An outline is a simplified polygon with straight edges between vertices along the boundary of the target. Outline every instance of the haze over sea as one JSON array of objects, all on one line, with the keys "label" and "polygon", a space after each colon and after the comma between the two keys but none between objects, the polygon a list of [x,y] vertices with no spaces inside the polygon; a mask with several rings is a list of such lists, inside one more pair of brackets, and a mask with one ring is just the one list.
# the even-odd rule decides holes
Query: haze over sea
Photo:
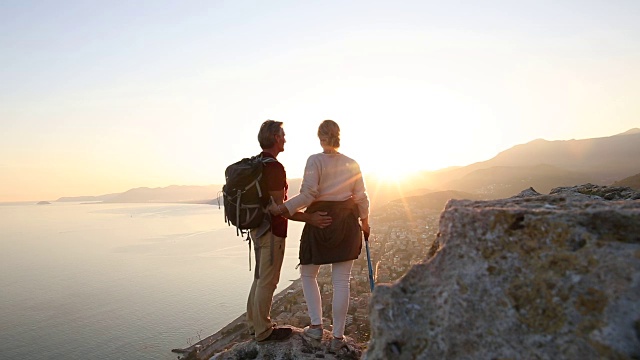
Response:
[{"label": "haze over sea", "polygon": [[[56,203],[41,205],[31,203],[0,203],[0,338],[0,359],[9,359],[174,359],[178,356],[170,352],[171,348],[184,347],[212,334],[244,312],[246,299],[252,279],[249,269],[249,252],[247,242],[236,236],[235,229],[224,224],[222,212],[217,206],[184,204],[104,204]],[[277,292],[283,289],[300,276],[296,270],[298,241],[302,223],[290,222],[289,236],[281,280]]]}]

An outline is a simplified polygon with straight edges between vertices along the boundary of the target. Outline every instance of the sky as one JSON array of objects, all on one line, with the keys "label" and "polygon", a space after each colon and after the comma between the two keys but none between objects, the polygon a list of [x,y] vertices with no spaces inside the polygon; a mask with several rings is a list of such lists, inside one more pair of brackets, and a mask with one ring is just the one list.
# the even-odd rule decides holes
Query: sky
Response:
[{"label": "sky", "polygon": [[640,2],[636,0],[438,1],[188,1],[57,1],[5,0],[0,3],[0,201],[54,200],[60,197],[115,193],[138,187],[223,184],[226,165],[260,152],[256,134],[264,119],[283,120],[287,143],[278,158],[285,166],[289,178],[301,178],[307,156],[321,151],[316,133],[321,120],[333,119],[341,126],[342,152],[358,161],[365,176],[399,177],[413,171],[462,166],[489,159],[513,146],[537,139],[564,140],[611,136],[640,126]]}]

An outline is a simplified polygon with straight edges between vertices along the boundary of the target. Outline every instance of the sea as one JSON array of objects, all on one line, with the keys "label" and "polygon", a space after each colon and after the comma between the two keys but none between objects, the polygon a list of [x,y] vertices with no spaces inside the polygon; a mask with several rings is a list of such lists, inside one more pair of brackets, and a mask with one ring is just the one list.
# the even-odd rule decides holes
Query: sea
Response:
[{"label": "sea", "polygon": [[[217,205],[183,204],[121,204],[53,202],[47,205],[31,203],[0,203],[0,359],[105,359],[110,360],[175,359],[179,356],[170,349],[187,347],[214,333],[245,312],[246,300],[253,278],[248,243],[225,223],[222,211]],[[281,279],[276,293],[283,290],[299,277],[297,249],[303,223],[291,222]]]}]

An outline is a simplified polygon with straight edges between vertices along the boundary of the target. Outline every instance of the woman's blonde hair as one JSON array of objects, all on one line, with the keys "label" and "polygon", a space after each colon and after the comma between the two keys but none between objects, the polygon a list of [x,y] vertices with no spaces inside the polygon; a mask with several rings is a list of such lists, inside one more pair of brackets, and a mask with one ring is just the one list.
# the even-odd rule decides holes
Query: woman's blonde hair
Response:
[{"label": "woman's blonde hair", "polygon": [[335,121],[331,120],[324,120],[320,125],[318,129],[318,137],[320,140],[325,142],[325,144],[334,148],[340,148],[340,129],[338,125]]}]

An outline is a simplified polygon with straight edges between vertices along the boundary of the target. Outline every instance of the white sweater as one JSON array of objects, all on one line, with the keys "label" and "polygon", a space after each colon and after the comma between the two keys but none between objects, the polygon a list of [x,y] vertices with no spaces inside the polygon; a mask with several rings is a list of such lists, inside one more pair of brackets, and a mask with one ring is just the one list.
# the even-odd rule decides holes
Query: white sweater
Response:
[{"label": "white sweater", "polygon": [[314,201],[342,201],[352,198],[357,204],[360,218],[367,218],[369,214],[369,202],[360,168],[356,161],[340,153],[334,154],[317,153],[310,156],[307,161],[299,194],[287,200],[284,204],[291,215],[292,214],[307,207]]}]

